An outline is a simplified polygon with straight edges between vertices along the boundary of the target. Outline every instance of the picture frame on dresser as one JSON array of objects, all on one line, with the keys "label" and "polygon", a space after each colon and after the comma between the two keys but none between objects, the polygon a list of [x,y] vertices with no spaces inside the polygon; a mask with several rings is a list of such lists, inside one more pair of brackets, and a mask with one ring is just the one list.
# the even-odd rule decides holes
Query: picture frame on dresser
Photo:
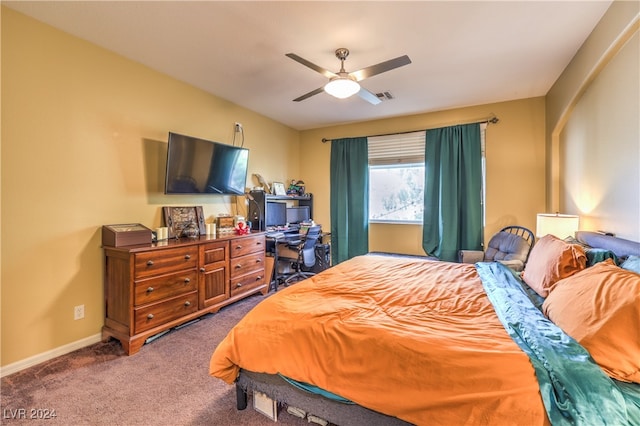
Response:
[{"label": "picture frame on dresser", "polygon": [[202,206],[165,206],[163,209],[163,217],[165,226],[168,228],[168,238],[180,238],[182,235],[184,230],[192,223],[197,226],[200,235],[204,235],[206,232],[205,220]]}]

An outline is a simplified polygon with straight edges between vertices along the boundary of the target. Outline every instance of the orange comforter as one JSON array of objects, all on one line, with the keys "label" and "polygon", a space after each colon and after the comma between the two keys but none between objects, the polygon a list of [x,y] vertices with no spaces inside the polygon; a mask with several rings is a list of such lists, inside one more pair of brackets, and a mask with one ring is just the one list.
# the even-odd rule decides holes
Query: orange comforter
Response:
[{"label": "orange comforter", "polygon": [[282,291],[262,301],[234,327],[216,349],[210,361],[210,374],[232,384],[241,369],[282,375],[320,387],[373,410],[420,425],[503,424],[548,424],[534,370],[528,358],[510,338],[495,313],[473,265],[369,255],[352,259]]}]

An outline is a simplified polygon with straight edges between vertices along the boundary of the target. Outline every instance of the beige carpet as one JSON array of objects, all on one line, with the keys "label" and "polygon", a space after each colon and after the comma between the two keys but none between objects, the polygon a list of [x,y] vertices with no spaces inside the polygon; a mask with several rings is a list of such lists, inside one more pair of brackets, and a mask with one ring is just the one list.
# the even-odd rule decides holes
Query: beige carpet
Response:
[{"label": "beige carpet", "polygon": [[[243,315],[263,299],[263,295],[256,295],[224,308],[220,311],[182,329],[173,331],[142,347],[140,353],[126,357],[118,341],[97,344],[5,377],[1,379],[0,424],[123,425],[274,425],[272,421],[254,410],[250,398],[248,409],[236,411],[235,387],[208,376],[209,358],[217,344]],[[280,409],[278,423],[286,425],[308,425],[307,421],[291,415]],[[55,410],[56,418],[36,421],[29,418],[31,414],[45,414]]]}]

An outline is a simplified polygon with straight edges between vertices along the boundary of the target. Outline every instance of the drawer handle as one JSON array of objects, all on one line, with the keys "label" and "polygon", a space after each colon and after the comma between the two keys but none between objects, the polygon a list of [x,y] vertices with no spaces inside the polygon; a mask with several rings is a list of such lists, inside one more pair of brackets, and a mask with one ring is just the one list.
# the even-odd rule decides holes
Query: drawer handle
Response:
[{"label": "drawer handle", "polygon": [[237,288],[242,287],[242,283],[237,283],[236,286]]},{"label": "drawer handle", "polygon": [[154,290],[154,288],[150,286],[150,287],[147,288],[146,292],[149,293],[153,292]]},{"label": "drawer handle", "polygon": [[147,317],[148,320],[150,320],[154,318],[154,315],[152,314],[148,314]]},{"label": "drawer handle", "polygon": [[238,264],[234,267],[237,269],[243,268],[242,267],[242,265],[240,264]]},{"label": "drawer handle", "polygon": [[242,249],[244,247],[240,245],[237,245],[236,248],[238,250]]},{"label": "drawer handle", "polygon": [[190,278],[185,278],[184,282],[188,284],[189,282],[190,284]]},{"label": "drawer handle", "polygon": [[191,302],[190,301],[186,301],[184,304],[185,307],[189,307],[191,304]]},{"label": "drawer handle", "polygon": [[256,277],[256,281],[261,281],[263,278],[264,277],[258,276]]},{"label": "drawer handle", "polygon": [[153,266],[154,262],[152,260],[148,260],[146,264],[148,265],[146,266]]},{"label": "drawer handle", "polygon": [[259,246],[262,245],[262,241],[259,241],[255,244]]},{"label": "drawer handle", "polygon": [[200,272],[204,273],[206,271],[204,267],[202,267],[201,269],[200,267]]},{"label": "drawer handle", "polygon": [[258,258],[257,260],[256,258],[256,263],[261,263],[262,261],[262,259]]},{"label": "drawer handle", "polygon": [[192,259],[191,258],[191,257],[188,253],[186,256],[185,254],[185,259],[188,260]]}]

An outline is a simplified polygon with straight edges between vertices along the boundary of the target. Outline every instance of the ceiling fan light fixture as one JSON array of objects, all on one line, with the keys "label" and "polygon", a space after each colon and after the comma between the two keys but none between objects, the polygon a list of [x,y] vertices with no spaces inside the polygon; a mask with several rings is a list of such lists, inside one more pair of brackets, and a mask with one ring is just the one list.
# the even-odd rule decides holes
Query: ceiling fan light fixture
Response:
[{"label": "ceiling fan light fixture", "polygon": [[325,92],[335,97],[340,99],[344,99],[349,97],[359,92],[360,91],[360,87],[359,83],[352,79],[348,77],[343,77],[339,76],[331,79],[324,87]]}]

